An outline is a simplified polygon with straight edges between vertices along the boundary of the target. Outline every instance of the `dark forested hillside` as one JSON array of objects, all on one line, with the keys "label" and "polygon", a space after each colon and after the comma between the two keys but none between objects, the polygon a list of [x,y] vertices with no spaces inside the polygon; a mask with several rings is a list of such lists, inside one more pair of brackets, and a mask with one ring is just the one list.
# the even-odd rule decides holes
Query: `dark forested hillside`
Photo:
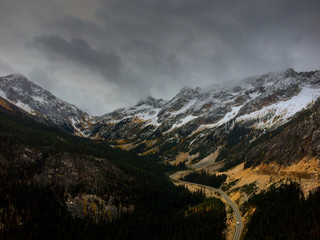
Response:
[{"label": "dark forested hillside", "polygon": [[320,200],[320,189],[317,190],[309,195],[306,199],[297,184],[289,184],[287,185],[283,185],[278,188],[272,188],[253,197],[245,204],[244,208],[255,208],[256,210],[248,223],[245,235],[246,240],[266,239],[293,240],[315,240],[320,238],[320,230],[319,226],[320,218],[320,208],[319,204]]},{"label": "dark forested hillside", "polygon": [[158,163],[121,150],[108,147],[106,143],[100,143],[66,134],[57,129],[48,127],[35,122],[31,119],[4,111],[0,111],[0,239],[180,239],[207,239],[209,235],[217,239],[223,239],[222,231],[225,227],[225,213],[224,206],[218,202],[207,211],[201,211],[186,215],[185,210],[192,206],[196,206],[204,200],[204,194],[200,192],[192,194],[183,187],[175,187],[164,174],[165,171],[174,169]]},{"label": "dark forested hillside", "polygon": [[181,180],[197,183],[209,186],[216,188],[219,188],[224,181],[226,180],[227,176],[223,174],[221,175],[211,175],[206,172],[207,171],[202,170],[199,172],[195,171],[190,173],[182,178]]}]

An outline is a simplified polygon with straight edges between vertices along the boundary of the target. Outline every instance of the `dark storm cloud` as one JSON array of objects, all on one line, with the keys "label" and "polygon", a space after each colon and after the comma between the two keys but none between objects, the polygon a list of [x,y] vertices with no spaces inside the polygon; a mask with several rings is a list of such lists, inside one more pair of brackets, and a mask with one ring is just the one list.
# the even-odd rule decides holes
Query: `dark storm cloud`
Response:
[{"label": "dark storm cloud", "polygon": [[107,79],[116,80],[120,80],[119,75],[121,67],[121,59],[116,53],[93,49],[87,42],[82,39],[78,38],[74,38],[68,41],[56,35],[44,35],[35,37],[33,41],[33,45],[44,52],[48,56],[50,60],[55,61],[64,60],[68,60],[75,64],[80,65],[80,67],[86,67],[93,72],[97,71],[104,75]]},{"label": "dark storm cloud", "polygon": [[174,53],[168,53],[164,51],[158,47],[148,42],[140,40],[127,41],[122,47],[122,51],[123,50],[129,55],[127,56],[132,58],[134,63],[138,68],[143,69],[145,73],[149,73],[151,75],[165,75],[170,77],[174,77],[180,74],[181,68],[181,62]]},{"label": "dark storm cloud", "polygon": [[80,19],[73,16],[67,16],[53,22],[53,23],[48,24],[48,27],[52,27],[56,29],[61,32],[63,30],[63,34],[73,36],[81,36],[85,35],[88,36],[92,36],[97,39],[98,38],[105,38],[107,34],[106,33],[102,27],[92,21]]},{"label": "dark storm cloud", "polygon": [[[79,80],[90,96],[96,96],[94,91],[109,92],[95,103],[89,105],[89,101],[80,100],[79,104],[100,113],[117,107],[131,105],[148,94],[169,99],[183,86],[205,86],[215,83],[226,84],[244,77],[292,67],[298,71],[320,69],[320,15],[320,0],[248,0],[244,1],[234,0],[96,0],[89,1],[83,0],[31,0],[27,2],[20,0],[1,0],[0,5],[0,51],[3,59],[15,69],[26,71],[39,82],[57,82],[61,86],[71,86]],[[33,41],[34,48],[30,49],[24,42]],[[79,74],[73,76],[74,67],[79,70]],[[54,90],[59,93],[64,95],[66,91]]]},{"label": "dark storm cloud", "polygon": [[[185,68],[180,69],[184,73],[196,72],[206,78],[214,81],[225,80],[229,78],[237,78],[238,75],[242,76],[280,69],[291,66],[300,68],[304,68],[294,61],[293,56],[297,46],[318,49],[320,17],[318,11],[320,7],[320,1],[281,1],[277,0],[269,1],[219,1],[201,0],[197,1],[189,0],[182,1],[168,0],[159,1],[101,0],[102,7],[96,11],[97,16],[104,21],[107,30],[122,38],[137,39],[151,42],[159,47],[173,52],[179,58],[186,62]],[[304,42],[307,38],[312,41]]]}]

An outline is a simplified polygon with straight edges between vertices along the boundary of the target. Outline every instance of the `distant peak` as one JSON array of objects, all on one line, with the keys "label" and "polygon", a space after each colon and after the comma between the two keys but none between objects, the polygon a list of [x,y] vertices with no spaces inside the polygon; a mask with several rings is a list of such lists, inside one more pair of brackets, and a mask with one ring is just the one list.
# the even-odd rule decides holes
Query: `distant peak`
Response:
[{"label": "distant peak", "polygon": [[288,75],[296,74],[296,72],[293,68],[289,68],[284,71],[282,72],[285,74],[290,74]]},{"label": "distant peak", "polygon": [[225,88],[221,83],[216,82],[214,83],[213,83],[207,86],[203,89],[203,91],[218,92],[225,90],[226,86]]},{"label": "distant peak", "polygon": [[152,102],[156,100],[155,98],[149,95],[148,96],[140,100],[136,105],[141,105],[146,103],[147,102]]},{"label": "distant peak", "polygon": [[148,95],[146,99],[148,101],[155,101],[158,100],[150,95]]},{"label": "distant peak", "polygon": [[182,93],[193,91],[193,89],[189,87],[185,86],[179,91]]},{"label": "distant peak", "polygon": [[136,105],[136,106],[147,105],[154,107],[161,107],[166,101],[162,99],[157,99],[149,95],[147,97],[139,101]]},{"label": "distant peak", "polygon": [[200,91],[199,90],[191,88],[192,87],[186,87],[186,86],[182,88],[181,89],[177,95],[180,96],[188,96],[196,92],[196,91]]},{"label": "distant peak", "polygon": [[292,68],[289,68],[284,71],[289,72],[287,71],[291,72],[295,72],[296,71]]},{"label": "distant peak", "polygon": [[282,76],[286,78],[292,76],[293,76],[297,73],[296,72],[293,68],[289,68],[281,71],[275,72],[273,72],[269,73],[269,74],[277,76]]}]

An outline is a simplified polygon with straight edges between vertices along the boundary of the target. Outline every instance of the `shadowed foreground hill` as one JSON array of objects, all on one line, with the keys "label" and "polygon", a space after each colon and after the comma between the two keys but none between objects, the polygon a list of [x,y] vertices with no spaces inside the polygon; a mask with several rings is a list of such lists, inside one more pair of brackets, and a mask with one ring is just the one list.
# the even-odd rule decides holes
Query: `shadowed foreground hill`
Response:
[{"label": "shadowed foreground hill", "polygon": [[167,171],[172,171],[175,167],[161,165],[150,159],[145,159],[130,153],[108,147],[105,143],[96,143],[90,140],[69,135],[57,129],[48,127],[35,122],[24,115],[12,111],[6,107],[1,107],[0,118],[0,239],[142,239],[206,239],[210,236],[220,239],[224,238],[222,233],[225,227],[225,210],[223,204],[216,204],[209,211],[199,212],[185,216],[184,211],[191,205],[201,204],[205,196],[200,192],[192,194],[184,188],[174,186],[163,173]]},{"label": "shadowed foreground hill", "polygon": [[320,238],[320,228],[319,224],[320,220],[320,209],[319,205],[320,197],[320,188],[305,198],[298,185],[294,184],[286,184],[288,185],[283,185],[278,188],[272,188],[253,197],[245,204],[244,208],[254,208],[255,212],[248,223],[245,238],[247,240],[265,239],[294,240],[315,240]]}]

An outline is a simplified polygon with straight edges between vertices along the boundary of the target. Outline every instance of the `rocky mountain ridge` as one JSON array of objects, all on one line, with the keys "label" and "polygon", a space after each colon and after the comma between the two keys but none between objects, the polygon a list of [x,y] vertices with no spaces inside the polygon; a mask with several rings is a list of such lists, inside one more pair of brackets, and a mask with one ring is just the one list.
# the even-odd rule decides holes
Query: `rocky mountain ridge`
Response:
[{"label": "rocky mountain ridge", "polygon": [[[149,97],[148,101],[141,101],[136,105],[132,107],[115,110],[114,112],[104,115],[100,119],[106,122],[117,123],[132,118],[136,118],[146,122],[147,124],[159,127],[162,132],[166,132],[171,131],[184,125],[193,123],[199,126],[210,127],[216,127],[225,123],[234,118],[239,121],[253,118],[260,119],[268,115],[282,117],[277,122],[273,121],[267,121],[272,125],[282,123],[320,96],[319,91],[320,85],[319,80],[320,76],[320,72],[297,73],[292,69],[288,69],[284,71],[276,73],[269,73],[261,76],[246,78],[238,85],[232,88],[227,89],[203,88],[183,88],[174,98],[169,101],[159,100]],[[282,102],[286,102],[291,99],[287,106],[276,105],[276,103]],[[304,102],[297,103],[296,98],[292,99],[294,97],[300,97]],[[265,124],[261,126],[256,127],[270,127]],[[274,114],[274,110],[279,111]]]},{"label": "rocky mountain ridge", "polygon": [[[275,129],[289,121],[300,111],[311,106],[320,95],[320,71],[296,73],[292,68],[281,72],[271,73],[245,79],[239,84],[228,89],[204,88],[183,88],[171,101],[162,101],[156,108],[150,104],[141,102],[133,107],[118,110],[100,117],[93,126],[92,137],[108,139],[115,145],[144,154],[157,154],[164,160],[173,160],[182,153],[188,153],[188,157],[184,157],[184,161],[190,162],[190,158],[200,160],[212,154],[218,149],[223,150],[226,140],[230,143],[236,141],[234,135],[242,135],[243,139],[253,140],[268,130]],[[153,102],[158,101],[152,98]],[[246,135],[250,132],[250,137]]]},{"label": "rocky mountain ridge", "polygon": [[142,154],[156,155],[161,159],[167,161],[174,161],[178,158],[192,165],[206,158],[206,165],[226,158],[225,149],[236,145],[243,140],[252,141],[267,131],[275,129],[291,120],[301,110],[311,107],[320,95],[320,71],[304,72],[295,72],[292,68],[287,70],[243,79],[238,85],[223,89],[218,89],[213,86],[206,88],[183,88],[175,97],[168,101],[151,97],[141,100],[133,107],[118,109],[110,113],[97,117],[90,116],[72,105],[62,101],[20,75],[10,75],[6,77],[0,78],[0,96],[33,115],[41,115],[50,122],[66,129],[70,132],[93,139],[106,140],[113,145]]},{"label": "rocky mountain ridge", "polygon": [[90,116],[86,113],[73,105],[66,102],[56,97],[48,91],[35,84],[22,75],[20,74],[12,74],[4,77],[0,77],[0,96],[16,106],[20,108],[32,116],[37,117],[38,121],[41,117],[43,122],[57,126],[69,132],[81,135],[79,129],[89,124],[90,120]]}]

